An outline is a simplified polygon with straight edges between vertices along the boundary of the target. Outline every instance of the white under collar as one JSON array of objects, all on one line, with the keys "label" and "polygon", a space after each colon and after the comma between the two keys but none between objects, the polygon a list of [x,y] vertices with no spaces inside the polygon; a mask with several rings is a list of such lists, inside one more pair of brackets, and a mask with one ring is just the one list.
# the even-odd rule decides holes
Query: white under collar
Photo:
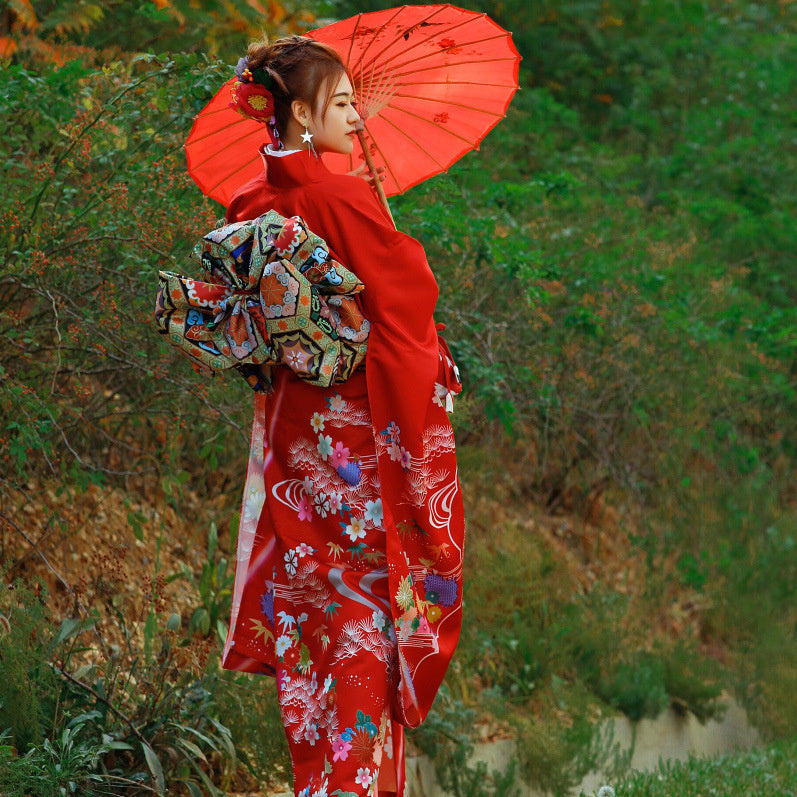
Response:
[{"label": "white under collar", "polygon": [[297,153],[303,151],[299,149],[285,150],[286,149],[278,150],[274,149],[272,144],[268,144],[267,146],[263,148],[262,152],[266,155],[274,157],[283,157]]}]

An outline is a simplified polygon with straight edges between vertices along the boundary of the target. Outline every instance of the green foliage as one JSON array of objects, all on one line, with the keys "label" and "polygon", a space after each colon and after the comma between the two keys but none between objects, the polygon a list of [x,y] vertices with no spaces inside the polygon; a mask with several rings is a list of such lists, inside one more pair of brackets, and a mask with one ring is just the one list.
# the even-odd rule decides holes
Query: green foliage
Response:
[{"label": "green foliage", "polygon": [[616,794],[629,797],[700,797],[707,794],[739,795],[754,794],[763,797],[779,797],[795,793],[797,787],[797,741],[790,739],[761,750],[741,752],[710,759],[691,758],[688,762],[663,763],[658,771],[647,773],[634,773],[617,782],[615,788]]},{"label": "green foliage", "polygon": [[259,784],[282,783],[288,782],[291,776],[291,759],[276,693],[276,680],[268,677],[257,677],[226,671],[220,675],[216,697],[221,721],[229,728],[235,740],[240,757]]},{"label": "green foliage", "polygon": [[[208,646],[181,642],[156,613],[152,630],[154,655],[147,657],[140,645],[141,629],[120,614],[119,620],[125,635],[124,651],[104,639],[99,617],[66,619],[56,628],[46,610],[46,594],[39,597],[22,587],[0,598],[0,608],[9,629],[0,641],[0,660],[4,666],[0,683],[0,721],[6,731],[6,764],[0,773],[0,785],[11,794],[40,796],[107,793],[110,787],[119,795],[139,793],[143,787],[162,795],[168,785],[182,784],[193,794],[219,795],[237,765],[237,753],[230,731],[218,718],[214,697],[218,678],[213,667],[205,668]],[[20,755],[14,756],[8,748],[12,743]]]},{"label": "green foliage", "polygon": [[583,705],[580,710],[574,705],[567,705],[568,709],[573,712],[575,719],[571,724],[554,723],[537,718],[531,713],[516,716],[512,722],[518,736],[518,756],[520,764],[519,770],[524,779],[547,794],[564,795],[580,782],[588,772],[598,770],[612,776],[627,769],[630,762],[630,752],[623,754],[614,739],[611,731],[602,731],[599,725],[589,719]]},{"label": "green foliage", "polygon": [[50,619],[44,596],[37,597],[34,590],[22,583],[17,583],[11,588],[6,587],[0,601],[0,681],[3,689],[0,698],[0,732],[7,731],[17,748],[24,752],[33,744],[38,743],[49,730],[55,710],[57,690],[56,679],[48,665],[47,650],[47,630]]},{"label": "green foliage", "polygon": [[196,588],[201,605],[195,610],[190,620],[189,631],[207,636],[213,630],[217,632],[219,641],[223,646],[227,635],[227,622],[232,602],[232,591],[234,580],[234,572],[229,570],[227,557],[217,556],[218,533],[215,523],[211,523],[208,535],[207,554],[198,581],[185,563],[181,563],[181,572]]},{"label": "green foliage", "polygon": [[410,735],[414,743],[435,762],[437,778],[442,788],[456,797],[517,797],[519,792],[515,784],[515,768],[513,764],[506,772],[488,772],[485,762],[472,762],[474,747],[469,731],[475,718],[475,713],[456,700],[455,701],[443,686],[432,710],[423,725]]},{"label": "green foliage", "polygon": [[173,450],[181,453],[169,463],[181,471],[180,460],[219,436],[218,420],[228,418],[230,432],[242,427],[234,417],[244,393],[237,385],[214,386],[199,382],[154,333],[151,311],[157,267],[179,268],[193,241],[214,223],[218,210],[197,194],[186,177],[180,146],[195,114],[221,79],[218,65],[187,55],[166,61],[150,57],[109,64],[102,72],[87,72],[78,65],[40,76],[18,67],[4,67],[0,100],[5,106],[1,131],[7,153],[6,190],[0,203],[0,221],[4,232],[0,249],[0,328],[7,343],[0,355],[0,431],[3,468],[19,484],[44,471],[74,483],[81,475],[110,478],[156,470]]},{"label": "green foliage", "polygon": [[625,714],[634,722],[644,718],[655,718],[669,705],[665,684],[663,663],[656,657],[644,654],[638,654],[629,661],[621,663],[601,681],[600,688],[602,697]]},{"label": "green foliage", "polygon": [[53,741],[45,737],[42,747],[33,747],[24,757],[18,758],[9,757],[0,776],[0,784],[11,791],[3,792],[10,797],[64,797],[70,795],[102,795],[110,783],[121,785],[119,780],[111,777],[101,771],[102,757],[113,751],[131,749],[125,742],[107,741],[99,742],[91,738],[84,738],[84,730],[99,718],[99,712],[90,712],[77,717],[66,725],[59,736]]}]

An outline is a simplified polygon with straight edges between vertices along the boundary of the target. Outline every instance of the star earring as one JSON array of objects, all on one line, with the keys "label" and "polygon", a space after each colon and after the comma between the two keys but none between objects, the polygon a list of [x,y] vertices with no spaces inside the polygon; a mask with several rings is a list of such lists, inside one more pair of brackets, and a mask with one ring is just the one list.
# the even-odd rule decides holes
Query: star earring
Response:
[{"label": "star earring", "polygon": [[309,150],[315,157],[316,153],[312,141],[313,135],[306,126],[305,131],[301,136],[302,142],[307,144]]}]

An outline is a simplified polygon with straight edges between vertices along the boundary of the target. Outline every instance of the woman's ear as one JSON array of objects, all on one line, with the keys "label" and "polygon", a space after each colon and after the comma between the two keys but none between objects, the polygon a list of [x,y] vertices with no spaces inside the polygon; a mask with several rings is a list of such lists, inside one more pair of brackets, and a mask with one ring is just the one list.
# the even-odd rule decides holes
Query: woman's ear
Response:
[{"label": "woman's ear", "polygon": [[303,127],[307,127],[311,117],[310,107],[307,103],[299,99],[294,99],[291,104],[291,113],[296,122]]}]

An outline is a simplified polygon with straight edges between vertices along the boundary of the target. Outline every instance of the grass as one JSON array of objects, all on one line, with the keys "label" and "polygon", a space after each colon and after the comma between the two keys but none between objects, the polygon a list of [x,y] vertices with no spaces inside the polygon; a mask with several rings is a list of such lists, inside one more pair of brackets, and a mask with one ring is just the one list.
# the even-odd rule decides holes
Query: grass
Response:
[{"label": "grass", "polygon": [[613,786],[616,797],[693,797],[753,795],[757,797],[786,797],[797,794],[797,738],[777,742],[766,748],[724,755],[713,759],[691,758],[687,762],[664,763],[656,772],[631,774]]}]

